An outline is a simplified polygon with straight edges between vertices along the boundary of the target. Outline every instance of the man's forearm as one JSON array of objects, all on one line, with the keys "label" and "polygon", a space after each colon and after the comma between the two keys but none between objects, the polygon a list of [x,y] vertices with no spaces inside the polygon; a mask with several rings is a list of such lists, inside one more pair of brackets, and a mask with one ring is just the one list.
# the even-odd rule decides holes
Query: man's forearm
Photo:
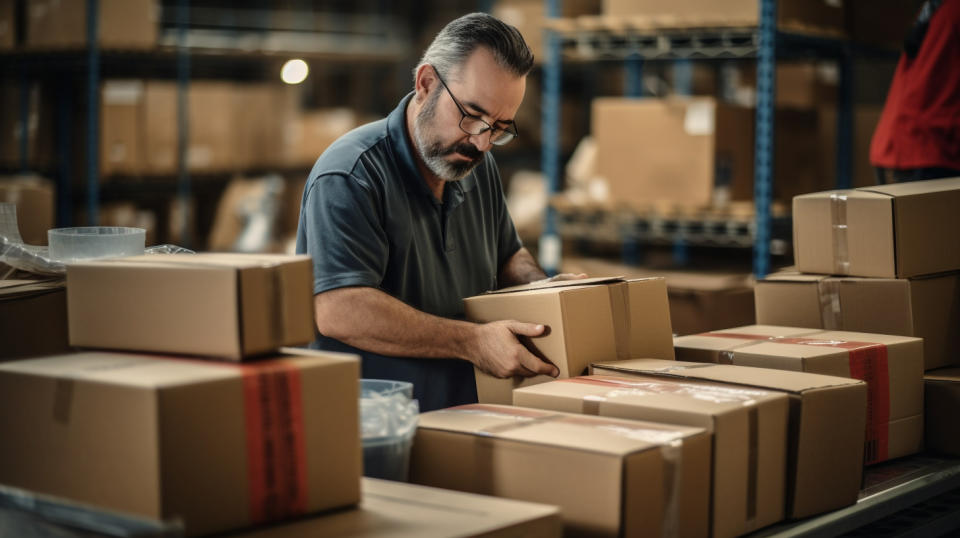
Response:
[{"label": "man's forearm", "polygon": [[385,355],[411,357],[436,358],[467,358],[467,349],[476,335],[476,325],[468,322],[448,319],[428,314],[414,308],[377,289],[366,287],[351,287],[332,290],[315,296],[315,311],[317,326],[321,333],[358,348]]},{"label": "man's forearm", "polygon": [[504,265],[499,272],[498,278],[500,287],[506,287],[528,283],[546,278],[546,275],[529,251],[525,247],[521,247]]}]

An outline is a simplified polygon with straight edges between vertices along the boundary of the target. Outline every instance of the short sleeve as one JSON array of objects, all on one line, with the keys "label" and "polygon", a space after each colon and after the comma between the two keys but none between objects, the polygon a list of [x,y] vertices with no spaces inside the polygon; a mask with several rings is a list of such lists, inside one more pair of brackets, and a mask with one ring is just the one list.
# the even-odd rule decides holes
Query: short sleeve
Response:
[{"label": "short sleeve", "polygon": [[379,209],[380,205],[375,194],[353,176],[338,173],[321,175],[311,182],[305,192],[302,206],[301,225],[305,228],[304,235],[305,252],[312,257],[314,269],[313,293],[317,294],[332,289],[351,286],[379,287],[383,279],[386,266],[388,244]]}]

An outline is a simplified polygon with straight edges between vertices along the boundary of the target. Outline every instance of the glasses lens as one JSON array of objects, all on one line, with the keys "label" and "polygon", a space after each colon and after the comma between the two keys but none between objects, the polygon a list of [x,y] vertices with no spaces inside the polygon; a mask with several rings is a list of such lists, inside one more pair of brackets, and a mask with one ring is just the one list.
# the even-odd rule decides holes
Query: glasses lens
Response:
[{"label": "glasses lens", "polygon": [[517,136],[513,133],[508,131],[499,131],[491,137],[491,143],[495,145],[501,146],[506,144],[513,140]]},{"label": "glasses lens", "polygon": [[490,128],[488,127],[490,126],[481,120],[467,116],[463,116],[460,123],[460,128],[469,135],[478,135]]}]

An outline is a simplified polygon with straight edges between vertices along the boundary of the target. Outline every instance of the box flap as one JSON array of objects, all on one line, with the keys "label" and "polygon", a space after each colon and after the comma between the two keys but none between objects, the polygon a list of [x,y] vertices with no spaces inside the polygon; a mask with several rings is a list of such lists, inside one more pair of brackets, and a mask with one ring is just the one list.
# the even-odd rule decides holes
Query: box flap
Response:
[{"label": "box flap", "polygon": [[10,300],[49,293],[65,289],[65,279],[55,279],[53,280],[0,280],[0,301]]},{"label": "box flap", "polygon": [[960,190],[960,177],[955,178],[950,178],[911,182],[897,183],[857,188],[858,191],[868,192],[893,197],[902,197],[950,191]]},{"label": "box flap", "polygon": [[863,384],[861,380],[833,376],[760,368],[675,361],[666,361],[654,359],[635,359],[633,360],[593,364],[592,370],[596,372],[609,371],[628,374],[633,373],[661,376],[667,376],[684,379],[696,379],[721,382],[796,393],[801,393],[811,390],[840,386]]},{"label": "box flap", "polygon": [[581,279],[552,281],[539,281],[521,285],[514,286],[486,292],[488,294],[494,294],[518,292],[553,288],[564,287],[603,284],[625,280],[620,276],[615,276],[611,277],[597,277]]},{"label": "box flap", "polygon": [[646,422],[577,415],[503,405],[471,404],[425,413],[420,416],[419,428],[440,430],[522,441],[526,442],[622,456],[628,454],[649,449],[691,435],[701,433],[704,429]]},{"label": "box flap", "polygon": [[773,283],[780,282],[819,282],[831,278],[829,275],[824,275],[804,274],[796,272],[777,272],[766,276],[761,282],[769,282]]},{"label": "box flap", "polygon": [[960,367],[955,367],[951,368],[944,368],[926,372],[924,376],[924,381],[940,381],[953,382],[955,383],[960,382]]}]

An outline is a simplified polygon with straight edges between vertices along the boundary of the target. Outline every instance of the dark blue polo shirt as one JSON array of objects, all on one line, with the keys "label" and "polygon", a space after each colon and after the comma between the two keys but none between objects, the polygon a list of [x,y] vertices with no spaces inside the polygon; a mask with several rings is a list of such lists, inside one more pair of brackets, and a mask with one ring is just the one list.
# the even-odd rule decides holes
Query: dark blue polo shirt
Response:
[{"label": "dark blue polo shirt", "polygon": [[[493,157],[487,152],[482,163],[462,180],[445,184],[442,203],[435,198],[415,165],[411,140],[406,131],[405,110],[413,94],[407,95],[387,118],[359,127],[337,140],[320,156],[311,171],[303,193],[297,238],[296,252],[310,254],[314,262],[314,294],[351,285],[377,288],[426,313],[462,320],[464,312],[462,299],[497,287],[498,269],[522,246],[506,208],[501,182]],[[477,401],[472,365],[465,360],[388,357],[354,348],[319,333],[312,348],[361,354],[363,377],[411,381],[422,411]]]}]

